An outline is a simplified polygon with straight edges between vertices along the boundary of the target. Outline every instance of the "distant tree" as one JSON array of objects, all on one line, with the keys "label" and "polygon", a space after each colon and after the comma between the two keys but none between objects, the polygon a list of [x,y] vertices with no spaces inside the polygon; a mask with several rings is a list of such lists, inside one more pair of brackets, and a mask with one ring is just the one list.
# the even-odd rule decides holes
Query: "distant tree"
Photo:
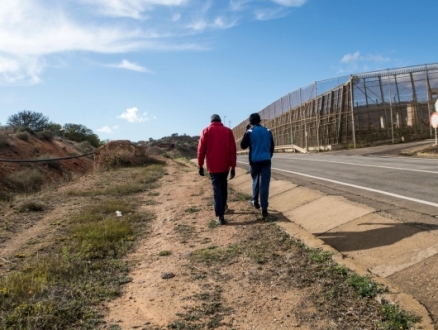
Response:
[{"label": "distant tree", "polygon": [[77,124],[73,124],[69,123],[64,125],[64,135],[66,139],[78,142],[87,141],[94,147],[99,147],[101,142],[100,141],[97,135],[93,133],[94,132],[90,129],[89,129],[83,125]]},{"label": "distant tree", "polygon": [[49,122],[46,127],[46,130],[52,131],[54,135],[59,135],[61,134],[60,131],[62,128],[63,127],[59,124],[51,122]]},{"label": "distant tree", "polygon": [[14,127],[23,127],[31,129],[33,131],[40,131],[45,130],[49,122],[47,117],[46,117],[41,113],[36,112],[27,110],[24,110],[8,117],[7,124]]}]

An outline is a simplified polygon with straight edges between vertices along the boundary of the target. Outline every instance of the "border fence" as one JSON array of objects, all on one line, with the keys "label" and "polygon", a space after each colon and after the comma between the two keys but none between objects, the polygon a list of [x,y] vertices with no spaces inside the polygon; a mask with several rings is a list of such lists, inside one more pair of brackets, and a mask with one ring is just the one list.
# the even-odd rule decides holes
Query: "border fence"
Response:
[{"label": "border fence", "polygon": [[[340,147],[361,147],[381,143],[393,143],[433,137],[432,129],[429,123],[431,113],[435,111],[434,106],[438,96],[438,64],[426,64],[426,65],[376,71],[340,77],[317,82],[298,89],[277,100],[259,112],[263,125],[272,131],[276,146],[289,145],[296,145],[307,150],[324,150]],[[245,132],[249,121],[245,120],[233,129],[238,150],[240,150],[240,141]]]}]

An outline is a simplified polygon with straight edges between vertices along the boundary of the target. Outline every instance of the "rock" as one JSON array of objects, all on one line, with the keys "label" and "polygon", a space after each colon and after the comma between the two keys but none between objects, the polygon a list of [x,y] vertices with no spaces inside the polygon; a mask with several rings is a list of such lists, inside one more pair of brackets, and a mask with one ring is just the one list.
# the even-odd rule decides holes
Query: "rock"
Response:
[{"label": "rock", "polygon": [[169,279],[175,277],[175,274],[171,272],[164,272],[161,274],[161,278],[164,279]]}]

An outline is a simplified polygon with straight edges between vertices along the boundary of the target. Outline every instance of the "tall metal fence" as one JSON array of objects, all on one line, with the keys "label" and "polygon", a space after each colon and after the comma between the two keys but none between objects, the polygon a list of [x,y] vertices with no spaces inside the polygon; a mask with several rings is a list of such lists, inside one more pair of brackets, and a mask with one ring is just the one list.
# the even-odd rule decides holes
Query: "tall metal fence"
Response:
[{"label": "tall metal fence", "polygon": [[[438,64],[425,65],[370,72],[347,76],[316,82],[296,90],[275,101],[259,112],[263,125],[272,131],[276,146],[294,144],[306,149],[320,150],[337,146],[365,146],[377,143],[407,141],[432,137],[432,130],[429,124],[430,115],[434,110],[434,104],[438,96]],[[248,121],[246,120],[232,129],[239,149],[240,141],[245,132]]]}]

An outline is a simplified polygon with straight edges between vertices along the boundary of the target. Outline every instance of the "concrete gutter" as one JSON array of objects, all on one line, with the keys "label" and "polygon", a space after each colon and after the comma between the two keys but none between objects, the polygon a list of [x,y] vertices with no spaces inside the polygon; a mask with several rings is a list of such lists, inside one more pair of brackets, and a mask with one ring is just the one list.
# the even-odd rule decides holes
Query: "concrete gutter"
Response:
[{"label": "concrete gutter", "polygon": [[[378,298],[398,304],[402,309],[412,312],[421,317],[422,321],[418,326],[423,329],[435,329],[428,311],[412,294],[408,286],[403,285],[407,276],[421,276],[422,268],[418,267],[417,274],[411,274],[414,266],[421,265],[427,258],[438,255],[438,230],[432,231],[425,231],[401,222],[383,216],[375,209],[366,205],[350,201],[341,196],[327,195],[321,192],[296,185],[288,181],[272,179],[270,187],[269,210],[273,215],[285,216],[289,221],[280,221],[276,223],[281,227],[293,238],[301,241],[310,248],[318,248],[334,253],[334,260],[361,275],[370,275],[374,281],[387,285],[390,292]],[[228,183],[235,190],[251,195],[252,180],[246,169],[236,167],[236,177]]]}]

